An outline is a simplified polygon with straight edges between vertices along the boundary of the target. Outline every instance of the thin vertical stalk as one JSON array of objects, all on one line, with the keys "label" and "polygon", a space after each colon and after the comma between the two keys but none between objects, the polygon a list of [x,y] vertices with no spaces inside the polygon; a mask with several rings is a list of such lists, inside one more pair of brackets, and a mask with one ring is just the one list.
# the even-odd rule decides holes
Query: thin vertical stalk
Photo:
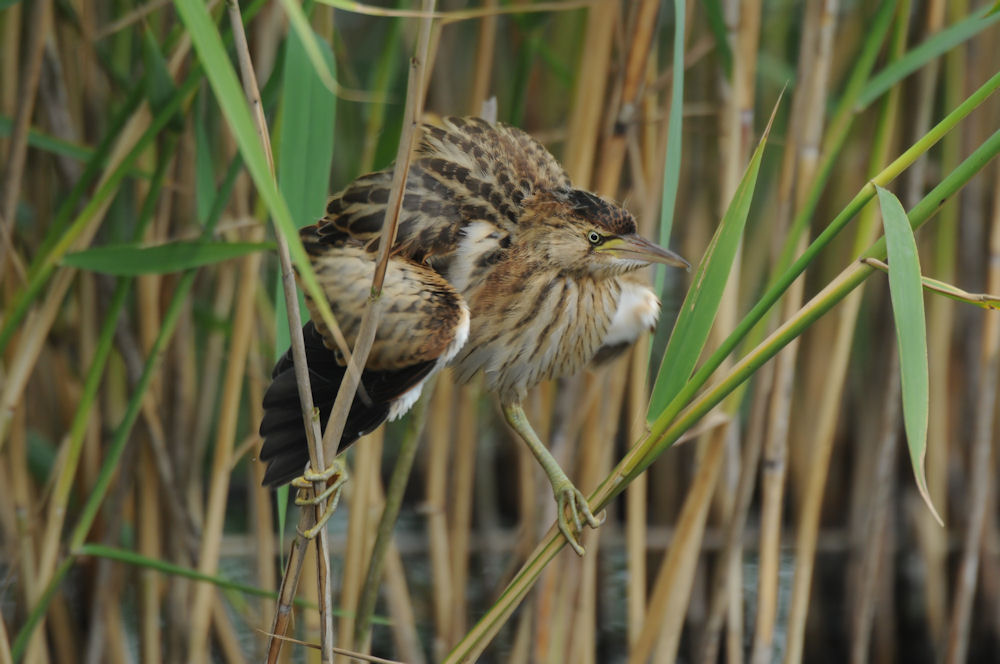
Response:
[{"label": "thin vertical stalk", "polygon": [[453,596],[453,606],[451,632],[456,638],[467,630],[467,613],[466,590],[469,579],[469,563],[472,517],[472,513],[476,455],[476,432],[477,428],[476,405],[477,394],[472,387],[465,385],[458,389],[457,419],[454,431],[454,453],[450,496],[449,535],[449,545],[452,563],[452,587],[461,590]]},{"label": "thin vertical stalk", "polygon": [[[823,352],[828,359],[825,371],[825,394],[814,422],[812,459],[804,483],[805,488],[796,534],[796,562],[787,627],[788,639],[784,662],[791,664],[801,661],[808,604],[821,506],[848,364],[862,293],[859,289],[850,294],[835,315],[836,333],[832,345]],[[895,87],[885,98],[879,118],[869,164],[869,174],[874,177],[888,158],[892,137],[891,128],[899,106],[900,91]],[[857,255],[874,240],[879,230],[875,208],[869,207],[861,212],[851,255]],[[899,57],[905,46],[906,29],[910,4],[908,0],[903,0],[898,7],[896,26],[890,49],[894,57]]]},{"label": "thin vertical stalk", "polygon": [[449,375],[444,375],[438,380],[430,406],[431,412],[427,433],[428,443],[428,458],[425,502],[428,522],[427,529],[433,587],[433,612],[435,629],[431,652],[433,661],[438,661],[450,645],[451,610],[453,605],[452,596],[455,591],[451,585],[451,553],[448,549],[447,502],[447,475],[452,439],[449,435],[453,397],[455,387]]},{"label": "thin vertical stalk", "polygon": [[706,442],[705,451],[677,522],[669,551],[657,574],[647,607],[646,620],[629,654],[629,664],[640,664],[648,660],[655,646],[660,661],[672,661],[676,656],[696,568],[709,507],[723,463],[726,448],[725,433],[729,426],[722,426]]},{"label": "thin vertical stalk", "polygon": [[[480,20],[478,38],[476,42],[476,53],[473,79],[468,108],[472,114],[480,114],[484,102],[487,100],[492,79],[491,75],[494,64],[494,53],[497,36],[497,29],[498,17],[494,14],[489,14]],[[496,9],[498,0],[486,0],[482,6],[486,9]]]},{"label": "thin vertical stalk", "polygon": [[890,355],[884,375],[887,385],[882,392],[880,421],[876,439],[877,449],[875,472],[870,473],[871,488],[870,493],[871,500],[865,507],[866,515],[865,541],[869,544],[864,549],[858,583],[858,590],[851,627],[852,637],[850,652],[851,664],[863,664],[869,660],[869,648],[872,624],[880,588],[878,579],[891,539],[887,533],[892,482],[898,446],[901,390],[899,375],[899,354],[895,353]]},{"label": "thin vertical stalk", "polygon": [[709,613],[700,648],[699,660],[704,664],[715,664],[718,660],[719,639],[733,583],[729,571],[742,564],[744,533],[756,483],[758,470],[763,447],[767,405],[773,381],[773,373],[764,367],[757,377],[753,401],[739,464],[740,473],[735,493],[731,516],[726,529],[726,537],[709,602]]},{"label": "thin vertical stalk", "polygon": [[[255,309],[253,287],[238,290],[234,318],[234,331],[228,355],[220,405],[219,421],[210,474],[211,478],[199,557],[198,569],[201,574],[212,575],[217,571],[229,484],[232,447],[235,439],[245,370],[249,348],[250,332],[253,327],[252,317]],[[191,630],[188,641],[188,659],[193,662],[208,662],[208,629],[211,623],[211,610],[215,587],[206,583],[197,583],[194,588],[191,604]],[[262,257],[259,252],[249,255],[241,261],[242,283],[255,283]],[[262,233],[258,227],[250,237],[258,242]]]},{"label": "thin vertical stalk", "polygon": [[[627,643],[629,650],[633,649],[645,618],[647,574],[646,566],[648,515],[647,505],[648,475],[643,474],[626,490],[626,514],[625,533],[628,588],[626,596],[627,608]],[[648,395],[647,375],[648,339],[643,338],[638,341],[631,354],[630,380],[628,386],[628,440],[637,440],[642,436]]]},{"label": "thin vertical stalk", "polygon": [[[762,464],[762,490],[760,559],[754,640],[751,661],[755,664],[764,664],[772,659],[771,649],[776,618],[779,583],[781,520],[784,495],[790,412],[795,378],[799,340],[794,340],[776,357]],[[796,136],[794,167],[794,209],[799,212],[807,203],[807,197],[815,183],[832,60],[833,42],[836,24],[837,1],[824,0],[811,15],[816,24],[806,33],[814,33],[815,40],[803,44],[803,48],[814,51],[811,55],[812,67],[795,94],[803,96],[804,121],[798,124],[800,131]],[[788,317],[801,306],[804,293],[804,279],[800,278],[791,285],[782,306],[782,318]],[[805,246],[804,235],[796,253],[801,253]]]},{"label": "thin vertical stalk", "polygon": [[45,43],[50,31],[52,0],[38,0],[31,4],[30,26],[27,35],[25,66],[19,78],[18,104],[0,191],[4,195],[0,212],[0,276],[5,273],[5,264],[9,253],[12,266],[22,282],[26,279],[26,272],[13,246],[14,217],[17,203],[21,194],[21,183],[27,151],[27,135],[36,100],[40,80]]},{"label": "thin vertical stalk", "polygon": [[[290,251],[283,233],[276,227],[276,236],[286,303],[296,381],[311,462],[315,468],[325,468],[324,451],[318,443],[320,436],[318,424],[312,415],[313,409],[302,332],[299,326],[298,300],[293,284]],[[275,169],[269,134],[239,6],[235,0],[227,0],[227,6],[234,37],[244,91],[251,110],[271,178],[275,181]],[[322,635],[322,651],[325,663],[333,660],[332,590],[327,582],[329,559],[327,535],[322,531],[317,539],[320,613],[323,626]],[[193,604],[194,625],[189,642],[188,656],[201,658],[205,645],[210,590],[206,585],[196,586]],[[253,311],[252,289],[243,289],[251,291],[250,296],[243,296],[243,290],[238,294],[236,320],[246,325],[248,335]],[[232,445],[232,437],[224,438],[218,434],[212,468],[221,470],[222,464],[228,464],[226,453],[218,448]],[[249,337],[239,336],[234,338],[227,364],[226,380],[233,376],[233,361],[239,361],[241,373],[246,359],[232,354],[237,342],[249,344]],[[211,530],[205,540],[199,560],[199,569],[206,566],[213,572],[215,561],[205,559],[219,543],[211,540]],[[244,267],[259,267],[259,257],[247,257]],[[272,636],[269,651],[273,648],[280,649],[280,641]],[[213,514],[211,510],[213,496],[210,492],[207,524]],[[317,483],[313,490],[317,495],[325,488]],[[322,506],[315,506],[317,521]],[[223,501],[222,495],[215,493],[216,500]],[[238,394],[238,389],[234,384],[231,389]],[[223,400],[229,392],[224,387]],[[217,489],[214,481],[211,489]],[[204,624],[197,622],[199,616]],[[221,513],[219,531],[221,535]]]},{"label": "thin vertical stalk", "polygon": [[[1000,311],[986,311],[983,315],[983,330],[980,353],[980,368],[976,412],[970,460],[968,519],[950,619],[946,658],[947,664],[960,664],[967,660],[971,628],[973,599],[975,595],[989,495],[994,486],[992,453],[994,420],[997,416],[995,408],[1000,380]],[[994,190],[989,249],[988,290],[993,293],[1000,292],[1000,196]],[[998,169],[994,185],[1000,184],[1000,171]]]},{"label": "thin vertical stalk", "polygon": [[[926,469],[928,492],[943,518],[948,519],[947,471],[954,410],[964,399],[956,399],[951,386],[952,369],[951,352],[955,326],[955,303],[947,298],[933,297],[927,301],[927,330],[929,382],[930,386]],[[938,526],[929,512],[921,511],[917,518],[926,522],[920,530],[929,536],[918,538],[925,567],[924,602],[933,640],[939,649],[944,642],[947,629],[947,582],[948,532]],[[932,265],[929,270],[936,278],[954,284],[958,257],[958,221],[962,203],[961,197],[955,197],[944,203],[934,230]],[[944,108],[954,107],[963,98],[967,71],[966,50],[963,45],[946,53],[941,83]],[[940,167],[943,172],[951,171],[960,162],[963,138],[966,134],[964,127],[959,127],[942,140]],[[948,20],[957,21],[968,14],[968,1],[952,0],[947,3]]]},{"label": "thin vertical stalk", "polygon": [[[370,636],[372,618],[385,564],[392,544],[392,533],[402,505],[404,493],[411,473],[426,416],[428,399],[425,395],[415,406],[411,413],[406,432],[396,454],[396,461],[383,502],[382,513],[375,529],[376,535],[365,574],[357,607],[357,620],[354,626],[353,639],[358,648],[364,647]],[[373,492],[378,493],[378,465],[373,470],[374,481]],[[429,395],[434,392],[436,380],[424,387],[424,394]]]},{"label": "thin vertical stalk", "polygon": [[[362,650],[366,636],[358,620],[371,612],[369,608],[362,606],[362,602],[370,602],[374,605],[373,591],[377,594],[379,578],[372,589],[370,579],[366,579],[366,571],[370,573],[384,558],[373,553],[371,543],[381,532],[387,509],[382,509],[382,519],[378,523],[372,518],[378,509],[376,498],[376,485],[379,481],[384,440],[381,431],[360,440],[356,449],[353,467],[354,480],[349,503],[349,520],[341,576],[342,580],[338,604],[345,610],[339,620],[339,646],[347,650]],[[339,655],[335,661],[348,662],[348,658]],[[397,470],[401,462],[397,459]]]},{"label": "thin vertical stalk", "polygon": [[635,16],[632,21],[632,30],[625,41],[629,48],[622,78],[622,89],[620,103],[611,112],[614,118],[612,133],[602,140],[599,170],[595,178],[595,191],[605,195],[613,195],[618,187],[625,158],[627,134],[635,131],[638,112],[638,100],[644,78],[660,4],[659,0],[641,0],[636,6]]},{"label": "thin vertical stalk", "polygon": [[582,50],[577,77],[577,84],[567,133],[575,139],[568,143],[564,158],[565,167],[572,180],[580,186],[587,186],[592,177],[601,125],[602,101],[605,97],[608,70],[611,60],[611,53],[614,30],[622,8],[616,2],[602,2],[588,7],[585,33],[581,43],[587,45]]}]

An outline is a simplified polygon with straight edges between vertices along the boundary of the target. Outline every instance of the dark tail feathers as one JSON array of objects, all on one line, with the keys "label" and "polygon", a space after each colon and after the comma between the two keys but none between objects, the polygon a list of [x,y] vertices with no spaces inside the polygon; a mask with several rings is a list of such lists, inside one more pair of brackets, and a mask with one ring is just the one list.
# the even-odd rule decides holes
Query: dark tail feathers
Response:
[{"label": "dark tail feathers", "polygon": [[[265,393],[263,403],[265,413],[259,430],[264,442],[259,455],[260,460],[267,463],[263,485],[279,486],[302,474],[309,457],[290,349],[277,363],[272,373],[272,382]],[[428,376],[435,364],[434,360],[393,371],[364,371],[362,375],[363,395],[359,392],[352,404],[338,451],[342,451],[362,436],[376,429],[388,416],[392,402]],[[325,346],[313,323],[309,321],[303,329],[314,406],[319,409],[320,429],[324,429],[346,369],[338,363],[336,354]]]}]

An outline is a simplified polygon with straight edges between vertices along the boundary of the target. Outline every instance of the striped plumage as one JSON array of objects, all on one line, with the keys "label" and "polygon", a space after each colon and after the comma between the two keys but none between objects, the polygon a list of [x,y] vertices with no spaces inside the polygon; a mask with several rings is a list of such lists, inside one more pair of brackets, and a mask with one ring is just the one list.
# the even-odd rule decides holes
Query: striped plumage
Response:
[{"label": "striped plumage", "polygon": [[[396,389],[380,391],[387,404],[359,396],[341,448],[372,428],[371,411],[386,417],[401,414],[414,402],[426,377],[450,361],[459,380],[467,380],[482,370],[487,389],[497,393],[513,426],[527,441],[550,475],[556,494],[576,492],[562,498],[579,528],[578,511],[594,526],[586,505],[527,425],[519,406],[528,389],[544,379],[568,375],[627,346],[655,323],[660,305],[651,291],[628,274],[652,261],[686,266],[682,259],[637,236],[634,218],[621,207],[572,186],[566,173],[546,149],[521,130],[475,118],[447,118],[443,127],[425,126],[417,155],[411,166],[380,306],[385,306],[366,373],[377,371],[385,384],[394,371],[401,376]],[[318,278],[349,343],[353,343],[368,293],[392,177],[391,168],[360,177],[328,201],[326,217],[300,233]],[[288,357],[276,367],[275,381],[265,397],[264,445],[260,458],[270,461],[266,482],[288,481],[289,469],[308,460],[300,421],[292,433],[292,411],[298,414],[294,382],[280,376],[292,371]],[[330,338],[308,300],[320,338]],[[317,408],[333,399],[321,389]]]}]

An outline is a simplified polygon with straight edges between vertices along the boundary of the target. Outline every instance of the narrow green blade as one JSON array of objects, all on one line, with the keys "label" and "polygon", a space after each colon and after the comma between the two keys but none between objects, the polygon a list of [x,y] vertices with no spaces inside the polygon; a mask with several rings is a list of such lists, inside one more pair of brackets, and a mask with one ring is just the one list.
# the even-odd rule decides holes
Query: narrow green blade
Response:
[{"label": "narrow green blade", "polygon": [[258,251],[272,251],[275,244],[269,242],[257,243],[243,242],[180,241],[160,245],[145,247],[133,243],[101,246],[66,255],[62,264],[96,272],[118,276],[130,276],[172,273],[236,258]]},{"label": "narrow green blade", "polygon": [[270,172],[261,141],[257,134],[243,91],[232,64],[228,58],[220,36],[208,13],[205,3],[200,0],[174,0],[177,11],[187,29],[213,91],[260,196],[266,205],[280,232],[287,239],[292,260],[305,287],[311,294],[325,322],[331,327],[335,326],[333,315],[319,285],[300,240],[286,200],[278,190]]},{"label": "narrow green blade", "polygon": [[941,518],[932,503],[926,483],[925,465],[929,403],[929,377],[925,319],[920,268],[916,245],[908,218],[900,202],[891,192],[876,186],[883,219],[889,268],[889,285],[896,330],[900,363],[904,425],[916,482],[921,495],[937,521],[943,525]]},{"label": "narrow green blade", "polygon": [[901,80],[951,49],[969,39],[1000,20],[1000,13],[995,13],[984,8],[966,18],[935,33],[923,42],[910,50],[902,57],[894,61],[871,78],[858,99],[857,108],[863,109]]},{"label": "narrow green blade", "polygon": [[[296,227],[308,226],[322,216],[329,191],[330,172],[333,155],[336,100],[311,64],[308,52],[298,32],[289,31],[286,41],[280,120],[278,126],[277,172],[279,188],[287,203]],[[286,309],[284,295],[279,276],[276,286],[277,333],[275,350],[279,356],[289,346],[288,327],[284,314]],[[325,41],[314,40],[325,64],[331,70],[334,65],[333,55]]]},{"label": "narrow green blade", "polygon": [[194,119],[195,143],[195,192],[196,214],[198,220],[203,226],[210,215],[216,196],[215,167],[213,157],[213,148],[205,124],[204,114],[200,114]]},{"label": "narrow green blade", "polygon": [[751,158],[743,177],[711,242],[694,275],[692,285],[685,298],[658,372],[647,414],[647,422],[653,422],[677,394],[691,375],[707,339],[719,307],[724,288],[729,276],[746,222],[768,133],[771,127],[770,122]]}]

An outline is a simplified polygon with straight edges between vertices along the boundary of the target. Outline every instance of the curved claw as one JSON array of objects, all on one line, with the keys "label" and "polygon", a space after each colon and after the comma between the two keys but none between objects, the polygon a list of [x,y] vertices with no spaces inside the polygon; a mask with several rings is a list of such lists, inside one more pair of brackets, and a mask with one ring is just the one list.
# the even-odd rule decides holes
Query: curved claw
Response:
[{"label": "curved claw", "polygon": [[557,524],[560,531],[566,539],[568,543],[578,555],[583,556],[586,550],[580,543],[576,534],[582,531],[584,524],[596,530],[606,519],[606,514],[603,510],[597,518],[591,511],[585,496],[573,485],[569,484],[556,490],[556,495],[558,515]]}]

